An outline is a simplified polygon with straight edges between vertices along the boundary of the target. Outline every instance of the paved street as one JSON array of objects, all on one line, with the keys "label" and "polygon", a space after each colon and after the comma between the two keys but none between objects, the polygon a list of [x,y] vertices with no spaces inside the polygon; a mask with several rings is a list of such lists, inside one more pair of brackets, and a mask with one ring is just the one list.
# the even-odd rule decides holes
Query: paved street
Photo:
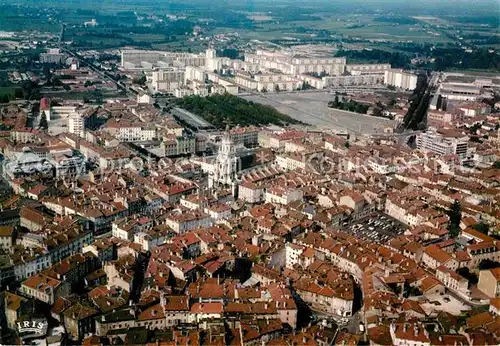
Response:
[{"label": "paved street", "polygon": [[[360,333],[359,324],[362,320],[361,311],[356,312],[353,316],[349,317],[343,317],[322,312],[313,310],[313,312],[318,320],[318,323],[321,323],[324,318],[328,321],[334,321],[338,326],[339,330],[347,329],[348,333],[358,334]],[[343,322],[347,321],[347,323]]]}]

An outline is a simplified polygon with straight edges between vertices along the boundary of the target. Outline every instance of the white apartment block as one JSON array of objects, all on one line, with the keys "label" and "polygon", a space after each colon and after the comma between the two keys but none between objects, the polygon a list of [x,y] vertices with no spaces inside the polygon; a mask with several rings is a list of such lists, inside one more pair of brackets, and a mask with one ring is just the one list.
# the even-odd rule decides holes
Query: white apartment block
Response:
[{"label": "white apartment block", "polygon": [[407,90],[415,90],[417,83],[417,76],[414,74],[405,72],[402,70],[395,70],[393,69],[385,71],[384,76],[384,84]]},{"label": "white apartment block", "polygon": [[120,239],[132,241],[134,238],[134,234],[136,230],[135,223],[131,222],[121,222],[124,220],[117,220],[112,223],[112,236]]},{"label": "white apartment block", "polygon": [[303,246],[291,243],[287,243],[285,249],[286,264],[286,268],[291,269],[293,269],[294,265],[298,263],[299,263],[299,257],[303,252],[305,249]]},{"label": "white apartment block", "polygon": [[264,188],[253,183],[249,182],[242,182],[238,187],[238,198],[248,203],[261,203],[264,198]]},{"label": "white apartment block", "polygon": [[305,169],[307,164],[306,160],[301,157],[302,156],[294,155],[288,155],[284,154],[286,155],[280,155],[276,156],[276,164],[280,169],[289,171],[290,170],[301,169]]},{"label": "white apartment block", "polygon": [[311,304],[316,309],[324,311],[328,313],[333,314],[340,316],[351,316],[352,313],[353,301],[352,299],[344,299],[331,295],[330,292],[322,294],[323,290],[320,290],[319,293],[314,292],[307,289],[297,288],[296,291],[305,302]]},{"label": "white apartment block", "polygon": [[436,278],[442,282],[447,288],[453,290],[453,291],[462,293],[467,295],[469,293],[468,286],[468,280],[458,274],[454,271],[444,266],[441,266],[436,269]]},{"label": "white apartment block", "polygon": [[62,119],[67,118],[72,115],[76,113],[77,113],[78,106],[53,106],[48,110],[44,110],[46,117],[47,121],[50,121],[56,119]]},{"label": "white apartment block", "polygon": [[292,59],[291,64],[291,74],[301,74],[314,72],[318,73],[325,72],[330,75],[341,75],[345,70],[346,62],[346,58],[312,58],[298,57]]},{"label": "white apartment block", "polygon": [[85,137],[85,122],[83,116],[77,113],[74,113],[68,117],[68,132],[76,135],[83,138]]},{"label": "white apartment block", "polygon": [[365,86],[378,85],[384,83],[384,76],[380,74],[370,74],[366,75],[365,74],[361,75],[336,76],[323,77],[324,85],[326,87],[336,87],[361,86]]},{"label": "white apartment block", "polygon": [[207,71],[200,67],[187,66],[185,69],[184,78],[184,82],[191,81],[204,81],[207,79],[208,73]]},{"label": "white apartment block", "polygon": [[440,133],[437,131],[431,130],[424,133],[421,133],[416,136],[416,143],[418,149],[425,152],[427,151],[442,155],[457,155],[463,158],[466,156],[468,148],[468,137],[460,134],[452,134]]},{"label": "white apartment block", "polygon": [[118,128],[106,128],[107,131],[112,133],[119,141],[125,142],[144,141],[148,141],[156,138],[156,128],[152,127],[146,127],[134,125],[130,124],[130,125],[121,126]]},{"label": "white apartment block", "polygon": [[194,91],[192,89],[186,88],[176,88],[174,91],[174,96],[177,98],[182,98],[186,96],[189,96],[194,95]]},{"label": "white apartment block", "polygon": [[149,251],[158,246],[163,245],[167,241],[168,237],[168,232],[159,233],[147,232],[139,232],[134,235],[134,243],[141,245],[144,251]]},{"label": "white apartment block", "polygon": [[246,73],[238,72],[235,79],[236,83],[244,88],[252,90],[273,92],[278,90],[283,91],[292,91],[302,86],[303,82],[299,79],[292,77],[288,75],[280,74],[252,75]]},{"label": "white apartment block", "polygon": [[185,212],[181,214],[173,214],[169,215],[166,219],[166,223],[171,229],[177,233],[182,234],[189,231],[193,230],[197,228],[210,228],[213,224],[212,219],[209,214],[196,212],[189,213]]},{"label": "white apartment block", "polygon": [[369,167],[374,171],[379,174],[385,174],[383,175],[394,173],[396,172],[398,167],[395,163],[388,159],[373,157],[374,158],[369,158],[367,161]]},{"label": "white apartment block", "polygon": [[181,53],[147,50],[123,50],[121,53],[121,66],[128,69],[141,68],[145,63],[158,66],[166,66],[170,65],[185,66],[205,66],[205,55],[201,54]]},{"label": "white apartment block", "polygon": [[181,70],[173,68],[168,69],[163,69],[156,71],[152,72],[151,82],[151,86],[154,91],[162,91],[171,92],[183,86],[185,78],[185,72]]},{"label": "white apartment block", "polygon": [[259,129],[255,127],[238,127],[230,130],[230,138],[234,144],[242,144],[250,146],[258,145],[258,139]]},{"label": "white apartment block", "polygon": [[245,63],[258,65],[260,71],[275,70],[279,70],[283,73],[293,75],[297,75],[314,72],[318,73],[325,72],[330,75],[340,75],[345,71],[346,59],[344,58],[330,58],[328,57],[314,58],[295,56],[290,52],[278,51],[270,51],[260,49],[255,52],[255,54],[245,54]]},{"label": "white apartment block", "polygon": [[385,210],[384,208],[385,213],[401,222],[406,224],[410,226],[416,226],[425,220],[421,215],[412,213],[408,211],[409,205],[403,205],[396,202],[398,201],[393,201],[389,198],[386,199]]},{"label": "white apartment block", "polygon": [[216,205],[210,206],[204,209],[205,213],[209,214],[212,219],[215,223],[218,223],[222,221],[230,219],[232,214],[231,209],[231,207],[227,204],[220,204]]},{"label": "white apartment block", "polygon": [[345,71],[354,75],[354,74],[375,73],[383,73],[387,70],[391,70],[391,65],[389,64],[347,64],[345,68]]},{"label": "white apartment block", "polygon": [[303,194],[302,190],[290,187],[280,188],[282,187],[272,187],[266,190],[265,197],[265,203],[272,203],[276,204],[287,205],[294,201],[303,201]]}]

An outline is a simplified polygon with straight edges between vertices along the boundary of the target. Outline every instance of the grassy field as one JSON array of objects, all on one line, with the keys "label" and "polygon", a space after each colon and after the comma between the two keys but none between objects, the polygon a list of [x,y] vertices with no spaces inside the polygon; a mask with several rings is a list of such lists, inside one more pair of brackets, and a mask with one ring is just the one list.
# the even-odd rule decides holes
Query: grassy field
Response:
[{"label": "grassy field", "polygon": [[0,96],[7,95],[14,95],[15,91],[17,88],[18,87],[10,86],[8,87],[0,87]]},{"label": "grassy field", "polygon": [[159,34],[131,34],[127,36],[127,37],[131,39],[135,42],[148,42],[152,43],[157,42],[163,42],[169,38],[164,37],[166,36],[165,35]]},{"label": "grassy field", "polygon": [[[238,29],[227,29],[227,31],[236,31],[245,39],[271,40],[272,39],[278,40],[290,37],[292,38],[305,39],[314,37],[320,34],[333,35],[348,38],[355,38],[369,40],[385,40],[394,42],[401,41],[410,41],[420,43],[446,43],[451,42],[449,38],[441,33],[427,28],[425,21],[418,21],[414,24],[402,24],[377,21],[375,16],[366,15],[327,16],[325,15],[321,21],[296,21],[283,23],[278,21],[262,22],[257,22],[257,28],[252,30]],[[218,32],[222,31],[218,28]]]},{"label": "grassy field", "polygon": [[6,96],[10,98],[8,99],[15,99],[16,91],[17,90],[18,90],[17,93],[22,92],[20,87],[14,86],[9,86],[7,87],[0,87],[0,99],[2,99]]}]

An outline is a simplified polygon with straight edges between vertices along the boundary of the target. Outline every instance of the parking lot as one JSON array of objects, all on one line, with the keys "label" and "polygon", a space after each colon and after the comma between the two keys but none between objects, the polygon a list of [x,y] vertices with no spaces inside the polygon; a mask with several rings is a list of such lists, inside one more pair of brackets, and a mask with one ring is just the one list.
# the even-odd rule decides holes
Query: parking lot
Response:
[{"label": "parking lot", "polygon": [[242,96],[246,100],[272,106],[282,113],[287,115],[295,119],[324,130],[347,131],[351,133],[368,134],[382,133],[386,127],[393,127],[394,121],[386,118],[376,117],[330,108],[328,108],[328,102],[333,100],[335,95],[327,91],[315,91],[313,92],[295,92],[255,94]]},{"label": "parking lot", "polygon": [[348,233],[362,239],[369,240],[376,243],[386,243],[390,240],[404,233],[407,228],[406,226],[397,220],[383,213],[376,213],[357,221],[349,225],[344,226],[343,230]]}]

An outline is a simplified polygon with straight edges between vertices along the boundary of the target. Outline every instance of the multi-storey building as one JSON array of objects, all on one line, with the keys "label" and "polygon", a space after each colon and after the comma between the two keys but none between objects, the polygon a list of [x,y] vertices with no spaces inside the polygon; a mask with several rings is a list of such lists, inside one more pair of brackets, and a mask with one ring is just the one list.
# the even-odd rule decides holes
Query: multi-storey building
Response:
[{"label": "multi-storey building", "polygon": [[334,76],[323,77],[325,87],[348,87],[360,85],[368,86],[382,84],[384,80],[384,76],[380,74],[363,74],[361,75]]},{"label": "multi-storey building", "polygon": [[85,122],[82,115],[81,115],[77,113],[70,115],[68,118],[68,132],[74,134],[83,138],[85,137]]},{"label": "multi-storey building", "polygon": [[245,54],[245,63],[250,64],[257,64],[260,70],[279,70],[285,74],[298,75],[308,73],[326,73],[330,75],[340,75],[344,72],[346,63],[346,58],[338,57],[333,58],[329,57],[306,57],[295,55],[289,52],[279,51],[271,51],[259,49],[253,54]]},{"label": "multi-storey building", "polygon": [[390,64],[347,64],[345,67],[345,71],[353,75],[369,73],[369,74],[376,73],[383,73],[387,70],[388,70],[392,69]]},{"label": "multi-storey building", "polygon": [[60,52],[60,49],[54,48],[52,49],[48,49],[47,52],[43,53],[40,54],[40,58],[39,58],[41,63],[53,63],[57,64],[61,63],[64,59],[65,55]]},{"label": "multi-storey building", "polygon": [[415,90],[417,83],[417,76],[411,73],[403,72],[403,70],[395,70],[393,69],[385,71],[384,78],[384,84],[407,90]]},{"label": "multi-storey building", "polygon": [[186,232],[200,227],[207,228],[212,226],[212,219],[209,214],[203,212],[195,211],[190,212],[178,213],[172,213],[166,217],[166,224],[175,232],[181,234]]},{"label": "multi-storey building", "polygon": [[68,296],[70,293],[70,284],[65,281],[56,279],[43,274],[39,274],[29,278],[21,284],[21,292],[27,296],[32,297],[43,302],[51,305],[60,297]]},{"label": "multi-storey building", "polygon": [[249,127],[240,127],[234,128],[230,130],[230,137],[233,143],[237,145],[238,144],[242,144],[246,146],[254,146],[258,144],[258,139],[259,129],[255,127],[251,126]]},{"label": "multi-storey building", "polygon": [[205,60],[206,58],[204,54],[179,53],[162,51],[142,50],[123,50],[121,53],[121,66],[129,69],[140,68],[145,63],[152,65],[158,65],[160,61],[162,66],[174,65],[187,66],[205,66]]},{"label": "multi-storey building", "polygon": [[105,130],[113,135],[120,141],[128,142],[141,141],[148,141],[156,138],[156,128],[153,126],[148,126],[147,124],[138,122],[139,123],[134,123],[127,121],[111,120],[105,125]]},{"label": "multi-storey building", "polygon": [[184,84],[184,71],[176,68],[171,68],[167,69],[162,69],[158,71],[152,71],[151,85],[154,91],[164,91],[171,92],[183,86]]},{"label": "multi-storey building", "polygon": [[424,133],[419,133],[416,137],[416,143],[419,150],[432,152],[441,155],[457,155],[461,158],[466,158],[468,147],[468,136],[464,135],[458,131],[442,129],[436,130],[432,129]]}]

